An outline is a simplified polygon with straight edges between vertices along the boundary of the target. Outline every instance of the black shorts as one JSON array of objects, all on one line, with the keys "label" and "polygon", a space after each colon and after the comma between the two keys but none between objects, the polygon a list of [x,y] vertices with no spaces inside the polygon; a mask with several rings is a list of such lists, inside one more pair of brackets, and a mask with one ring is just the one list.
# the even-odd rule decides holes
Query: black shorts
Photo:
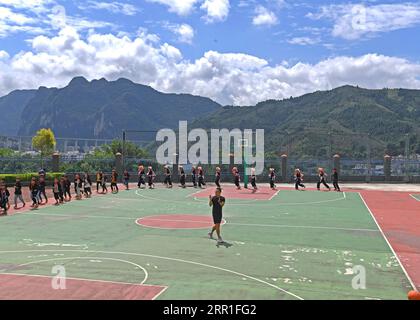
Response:
[{"label": "black shorts", "polygon": [[214,224],[220,224],[222,221],[222,215],[220,214],[213,214],[213,220]]}]

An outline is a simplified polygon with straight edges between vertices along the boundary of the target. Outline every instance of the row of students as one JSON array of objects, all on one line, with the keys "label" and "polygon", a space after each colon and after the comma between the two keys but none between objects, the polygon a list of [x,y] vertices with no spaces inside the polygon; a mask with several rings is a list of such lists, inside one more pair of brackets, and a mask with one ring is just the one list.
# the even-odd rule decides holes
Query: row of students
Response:
[{"label": "row of students", "polygon": [[[137,184],[138,188],[146,188],[146,176],[147,178],[148,186],[151,190],[155,187],[154,183],[156,175],[152,167],[149,166],[146,174],[145,168],[141,163],[138,167],[138,182]],[[201,166],[198,167],[192,166],[191,173],[192,181],[194,188],[205,188],[206,185],[204,171]],[[172,178],[172,174],[168,165],[165,165],[163,169],[164,177],[164,185],[168,188],[173,188]],[[181,164],[178,168],[180,187],[186,188],[186,179],[187,175],[183,166]],[[239,171],[237,167],[233,167],[232,170],[232,174],[234,178],[234,183],[239,191],[241,188],[240,184],[241,180]],[[219,189],[221,186],[221,168],[216,166],[215,173],[215,178],[214,183]],[[274,168],[269,168],[270,188],[276,189],[275,181],[276,177]],[[256,181],[256,177],[255,168],[251,168],[251,182],[254,192],[258,189]],[[128,190],[128,182],[129,176],[127,171],[124,172],[124,179]]]},{"label": "row of students", "polygon": [[[322,168],[318,168],[318,173],[317,190],[320,190],[321,184],[325,186],[328,190],[331,190],[331,187],[327,184],[326,180],[327,174],[326,174],[324,169]],[[303,174],[300,169],[295,169],[295,189],[299,191],[299,187],[306,188],[306,187],[303,183]],[[334,191],[340,192],[341,190],[339,184],[338,170],[335,168],[333,169],[332,178],[333,185],[334,187]]]}]

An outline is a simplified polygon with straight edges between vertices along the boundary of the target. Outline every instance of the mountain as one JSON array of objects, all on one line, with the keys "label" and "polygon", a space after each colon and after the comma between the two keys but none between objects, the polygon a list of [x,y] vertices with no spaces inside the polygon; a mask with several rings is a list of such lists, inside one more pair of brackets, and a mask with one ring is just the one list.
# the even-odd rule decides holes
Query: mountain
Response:
[{"label": "mountain", "polygon": [[255,106],[236,107],[230,106],[223,107],[215,112],[192,123],[190,127],[216,128],[265,129],[265,150],[276,155],[286,153],[293,157],[328,157],[335,153],[358,158],[366,158],[370,149],[371,156],[381,157],[386,153],[393,155],[404,154],[406,135],[410,135],[410,152],[420,154],[420,90],[393,89],[371,90],[349,86],[345,86],[329,91],[321,91],[294,98],[287,99],[280,101],[271,100],[260,103]]},{"label": "mountain", "polygon": [[58,137],[103,138],[111,139],[121,136],[122,129],[141,130],[155,130],[163,128],[178,128],[178,120],[189,120],[189,128],[265,129],[265,148],[268,156],[277,156],[283,152],[298,158],[330,158],[333,154],[338,153],[345,157],[365,159],[369,154],[373,157],[381,157],[386,153],[393,155],[404,154],[406,138],[410,143],[410,153],[420,154],[420,90],[396,89],[371,90],[350,86],[345,86],[328,91],[320,91],[293,98],[281,100],[269,100],[253,106],[221,106],[210,99],[186,94],[167,94],[159,92],[150,87],[134,83],[126,79],[108,81],[104,79],[89,81],[82,77],[76,77],[68,85],[62,89],[41,87],[37,90],[15,91],[0,99],[0,110],[2,117],[1,133],[11,135],[32,135],[40,128],[50,126]]},{"label": "mountain", "polygon": [[0,97],[0,109],[1,119],[2,123],[0,127],[0,135],[6,135],[13,136],[17,135],[19,128],[22,115],[24,109],[28,103],[36,94],[36,90],[16,90],[3,97]]},{"label": "mountain", "polygon": [[19,135],[32,135],[40,128],[46,127],[51,128],[57,137],[104,138],[114,138],[120,136],[123,129],[134,130],[152,130],[177,127],[179,120],[189,120],[212,113],[222,106],[207,98],[185,94],[167,94],[159,92],[150,87],[134,83],[126,79],[120,79],[116,81],[108,81],[104,79],[89,81],[82,77],[77,77],[72,80],[69,85],[61,89],[40,87],[34,96],[27,104],[23,111],[22,123],[18,132]]}]

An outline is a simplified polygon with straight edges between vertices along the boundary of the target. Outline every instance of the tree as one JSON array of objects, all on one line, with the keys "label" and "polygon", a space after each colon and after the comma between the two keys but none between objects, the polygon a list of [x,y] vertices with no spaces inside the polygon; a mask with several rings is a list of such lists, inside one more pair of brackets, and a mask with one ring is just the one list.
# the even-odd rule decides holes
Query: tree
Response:
[{"label": "tree", "polygon": [[40,129],[32,139],[32,144],[33,148],[39,152],[40,152],[41,160],[41,169],[43,166],[43,161],[44,157],[51,155],[54,152],[56,144],[56,140],[53,132],[51,129],[47,129],[43,128],[45,129]]},{"label": "tree", "polygon": [[[95,150],[93,156],[96,158],[113,158],[116,153],[123,153],[122,146],[122,142],[119,140],[114,140],[109,144],[103,145],[99,148]],[[139,147],[133,143],[126,141],[125,144],[125,156],[135,158],[147,158],[148,156],[147,151]]]}]

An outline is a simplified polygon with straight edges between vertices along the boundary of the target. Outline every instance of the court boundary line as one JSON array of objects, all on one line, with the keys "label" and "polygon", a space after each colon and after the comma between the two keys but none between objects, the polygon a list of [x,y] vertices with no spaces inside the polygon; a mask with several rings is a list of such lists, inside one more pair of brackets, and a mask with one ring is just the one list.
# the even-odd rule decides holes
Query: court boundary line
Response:
[{"label": "court boundary line", "polygon": [[392,253],[397,260],[403,272],[414,290],[417,290],[417,288],[406,270],[397,254],[393,248],[389,241],[378,222],[373,213],[360,192],[357,192],[362,201],[370,214],[370,215],[377,226],[382,236],[386,242]]},{"label": "court boundary line", "polygon": [[411,197],[415,200],[419,202],[420,202],[420,198],[419,200],[417,197],[416,198],[414,194],[409,194],[410,196]]},{"label": "court boundary line", "polygon": [[74,252],[81,253],[79,252],[91,253],[114,254],[146,257],[165,260],[169,261],[173,261],[181,263],[185,263],[217,270],[237,275],[238,276],[247,278],[266,285],[284,293],[292,296],[299,300],[304,300],[303,298],[293,293],[275,285],[263,280],[246,274],[220,267],[198,262],[176,258],[146,254],[138,253],[108,251],[80,250],[12,250],[10,251],[0,251],[0,254],[15,253],[40,252]]}]

